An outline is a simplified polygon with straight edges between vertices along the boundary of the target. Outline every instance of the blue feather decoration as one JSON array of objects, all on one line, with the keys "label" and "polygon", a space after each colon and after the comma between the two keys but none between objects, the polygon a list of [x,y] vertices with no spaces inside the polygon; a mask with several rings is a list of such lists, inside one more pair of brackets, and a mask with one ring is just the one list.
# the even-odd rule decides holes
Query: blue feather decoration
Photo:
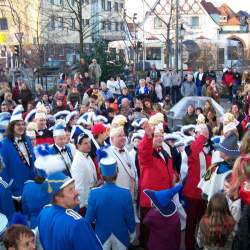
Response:
[{"label": "blue feather decoration", "polygon": [[26,216],[25,216],[22,214],[18,212],[15,212],[12,217],[11,222],[10,220],[10,225],[16,224],[20,224],[23,225],[28,226],[28,222]]},{"label": "blue feather decoration", "polygon": [[37,153],[41,156],[45,156],[50,155],[49,146],[50,145],[47,144],[43,145],[39,145],[36,150],[37,150]]},{"label": "blue feather decoration", "polygon": [[107,152],[102,149],[104,148],[101,148],[97,150],[96,153],[98,160],[99,162],[102,158],[106,158],[108,156]]}]

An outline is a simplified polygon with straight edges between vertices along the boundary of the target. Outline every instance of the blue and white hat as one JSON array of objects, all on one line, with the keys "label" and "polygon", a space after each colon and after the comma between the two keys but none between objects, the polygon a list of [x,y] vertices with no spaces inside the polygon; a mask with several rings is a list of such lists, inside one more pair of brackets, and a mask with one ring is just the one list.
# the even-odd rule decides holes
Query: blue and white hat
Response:
[{"label": "blue and white hat", "polygon": [[114,176],[117,172],[117,161],[113,158],[109,156],[105,149],[107,147],[102,147],[96,151],[96,154],[98,159],[101,172],[102,175],[108,177]]},{"label": "blue and white hat", "polygon": [[32,122],[35,117],[36,113],[36,109],[32,109],[26,116],[25,118],[25,122],[27,123]]},{"label": "blue and white hat", "polygon": [[85,113],[79,117],[78,121],[77,119],[77,124],[80,124],[89,126],[93,124],[93,119],[94,121],[95,116],[94,112],[87,112]]},{"label": "blue and white hat", "polygon": [[4,133],[6,129],[7,128],[11,118],[11,116],[9,112],[3,112],[1,113],[0,114],[0,133]]},{"label": "blue and white hat", "polygon": [[64,124],[60,123],[56,124],[53,126],[53,137],[65,136],[66,135],[65,128]]},{"label": "blue and white hat", "polygon": [[55,114],[54,115],[55,120],[61,119],[65,120],[65,119],[71,112],[67,110],[62,110],[64,111],[60,111]]},{"label": "blue and white hat", "polygon": [[0,213],[0,236],[6,231],[8,224],[8,220],[6,216],[4,214]]},{"label": "blue and white hat", "polygon": [[144,190],[144,192],[150,199],[153,204],[159,211],[164,217],[169,217],[176,213],[177,209],[177,208],[173,200],[171,199],[183,188],[183,184],[179,184],[174,187],[167,189],[159,191],[148,190]]},{"label": "blue and white hat", "polygon": [[181,131],[181,133],[185,134],[185,132],[191,130],[195,130],[196,126],[197,125],[191,124],[187,125],[182,126]]},{"label": "blue and white hat", "polygon": [[15,121],[23,121],[23,117],[22,114],[24,111],[24,109],[22,105],[20,104],[18,105],[17,105],[13,111],[10,121],[10,122]]},{"label": "blue and white hat", "polygon": [[141,128],[141,127],[144,123],[144,122],[149,120],[146,118],[137,118],[136,120],[135,118],[131,125],[136,128]]},{"label": "blue and white hat", "polygon": [[117,161],[113,158],[108,157],[106,158],[102,158],[99,163],[100,168],[102,176],[109,177],[110,177],[114,176],[117,172]]},{"label": "blue and white hat", "polygon": [[166,133],[168,134],[164,134],[164,141],[171,140],[173,140],[178,141],[182,139],[183,138],[179,135],[174,133]]},{"label": "blue and white hat", "polygon": [[104,116],[100,115],[96,115],[98,116],[94,117],[94,122],[97,123],[102,123],[107,124],[108,123],[108,119]]},{"label": "blue and white hat", "polygon": [[71,112],[66,116],[65,121],[67,125],[71,119],[76,116],[78,116],[79,112],[78,114],[78,111],[73,111]]},{"label": "blue and white hat", "polygon": [[48,193],[53,197],[56,193],[64,188],[75,181],[71,178],[67,176],[61,172],[57,172],[57,173],[52,174],[47,177],[48,189]]}]

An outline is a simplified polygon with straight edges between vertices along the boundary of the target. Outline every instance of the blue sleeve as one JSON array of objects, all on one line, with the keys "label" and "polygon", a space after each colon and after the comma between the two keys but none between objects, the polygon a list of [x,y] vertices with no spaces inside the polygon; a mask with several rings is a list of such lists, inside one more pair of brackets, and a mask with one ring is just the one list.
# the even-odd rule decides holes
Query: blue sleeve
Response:
[{"label": "blue sleeve", "polygon": [[10,220],[11,220],[13,215],[15,211],[15,210],[12,198],[10,189],[9,187],[5,188],[1,187],[0,190],[0,212],[6,215],[9,221]]},{"label": "blue sleeve", "polygon": [[74,230],[72,230],[71,238],[72,236],[73,238],[72,240],[73,244],[73,249],[71,250],[101,250],[103,249],[101,244],[94,232],[90,224],[83,218],[75,222]]},{"label": "blue sleeve", "polygon": [[22,196],[21,202],[23,213],[28,216],[29,214],[29,208],[27,204],[29,204],[27,202],[25,190],[25,186],[24,189]]},{"label": "blue sleeve", "polygon": [[0,175],[3,179],[5,181],[9,183],[10,181],[8,170],[9,161],[8,160],[8,156],[7,147],[5,143],[3,141],[3,145],[1,145],[0,153],[2,158],[3,168],[2,173],[1,171]]},{"label": "blue sleeve", "polygon": [[132,199],[131,195],[129,191],[127,191],[126,204],[125,202],[126,206],[126,221],[128,228],[129,232],[132,233],[135,231],[135,226],[136,226],[135,222],[135,218],[133,206]]},{"label": "blue sleeve", "polygon": [[86,213],[85,218],[89,223],[93,223],[95,221],[96,217],[96,206],[94,197],[93,192],[92,190],[89,194],[88,203],[87,209]]}]

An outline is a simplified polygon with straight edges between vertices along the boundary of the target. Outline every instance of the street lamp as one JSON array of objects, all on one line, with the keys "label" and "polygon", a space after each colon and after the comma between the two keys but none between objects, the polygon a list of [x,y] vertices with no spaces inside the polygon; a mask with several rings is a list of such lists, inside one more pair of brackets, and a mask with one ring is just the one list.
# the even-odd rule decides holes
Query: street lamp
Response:
[{"label": "street lamp", "polygon": [[181,44],[180,49],[181,49],[180,53],[181,65],[181,75],[183,78],[183,42],[185,34],[185,27],[184,29],[183,24],[181,24],[180,31],[180,36]]},{"label": "street lamp", "polygon": [[20,49],[19,54],[18,60],[19,64],[19,67],[23,66],[22,65],[22,42],[24,33],[22,32],[18,32],[14,34],[16,35],[15,36],[19,44],[19,51]]}]

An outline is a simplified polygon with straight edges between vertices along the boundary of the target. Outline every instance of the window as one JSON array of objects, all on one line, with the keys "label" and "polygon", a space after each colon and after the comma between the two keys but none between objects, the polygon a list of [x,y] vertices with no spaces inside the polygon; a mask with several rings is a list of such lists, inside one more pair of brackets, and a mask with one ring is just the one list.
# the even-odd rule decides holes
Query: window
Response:
[{"label": "window", "polygon": [[154,27],[155,29],[160,28],[164,27],[163,26],[163,23],[161,19],[158,17],[154,17]]},{"label": "window", "polygon": [[102,0],[101,3],[102,9],[105,10],[106,8],[105,0]]},{"label": "window", "polygon": [[115,25],[115,30],[118,31],[119,31],[119,22],[116,22]]},{"label": "window", "polygon": [[123,31],[124,31],[124,23],[122,21],[120,24],[120,30]]},{"label": "window", "polygon": [[112,31],[112,24],[113,23],[109,22],[107,24],[108,31]]},{"label": "window", "polygon": [[50,3],[54,5],[63,5],[63,0],[50,0]]},{"label": "window", "polygon": [[106,22],[104,21],[102,21],[102,25],[101,29],[104,30],[105,30],[106,24]]},{"label": "window", "polygon": [[122,10],[124,8],[124,4],[122,3],[120,3],[120,9]]},{"label": "window", "polygon": [[114,4],[114,9],[117,13],[119,10],[118,3],[116,1]]},{"label": "window", "polygon": [[198,16],[195,16],[191,17],[191,24],[192,28],[198,28],[199,26],[199,17]]},{"label": "window", "polygon": [[8,23],[6,18],[0,18],[0,30],[8,30]]},{"label": "window", "polygon": [[76,28],[75,22],[75,18],[71,18],[71,23],[70,28],[71,30],[75,30]]},{"label": "window", "polygon": [[85,4],[88,5],[89,5],[89,0],[85,0]]},{"label": "window", "polygon": [[90,25],[90,20],[88,19],[85,20],[85,25],[88,26]]},{"label": "window", "polygon": [[70,4],[72,5],[70,6],[75,6],[75,0],[71,0]]},{"label": "window", "polygon": [[63,17],[58,17],[57,20],[57,26],[59,29],[63,29]]},{"label": "window", "polygon": [[111,1],[108,1],[107,4],[107,11],[111,11]]},{"label": "window", "polygon": [[149,48],[146,48],[146,60],[161,60],[161,48],[157,47],[153,47]]},{"label": "window", "polygon": [[50,18],[50,25],[49,25],[51,30],[55,30],[55,18],[56,17],[52,16]]}]

